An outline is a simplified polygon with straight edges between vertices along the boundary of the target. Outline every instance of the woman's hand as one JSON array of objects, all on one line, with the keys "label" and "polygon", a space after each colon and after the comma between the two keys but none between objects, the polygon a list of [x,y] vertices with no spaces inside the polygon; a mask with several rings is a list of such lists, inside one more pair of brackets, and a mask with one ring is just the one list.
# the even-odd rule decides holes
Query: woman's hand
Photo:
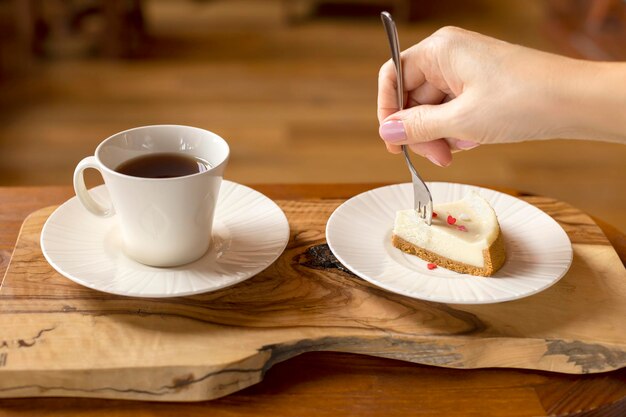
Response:
[{"label": "woman's hand", "polygon": [[[601,102],[602,95],[596,90],[604,88],[596,79],[604,74],[618,83],[622,81],[620,100],[626,100],[626,65],[618,63],[595,63],[567,58],[508,43],[476,33],[453,27],[445,27],[402,53],[406,109],[399,112],[397,108],[395,67],[391,60],[381,67],[379,75],[378,106],[379,132],[390,152],[398,153],[402,144],[408,145],[414,152],[426,157],[437,165],[446,166],[452,162],[452,151],[470,149],[479,145],[558,137],[581,138],[585,137],[594,138],[594,128],[600,139],[612,140],[610,135],[602,137],[601,120],[583,121],[591,112],[581,112],[579,107]],[[624,119],[615,126],[614,133],[623,138],[626,133],[626,107],[621,107]],[[610,96],[614,89],[609,84],[605,93]],[[584,103],[584,96],[592,102]]]}]

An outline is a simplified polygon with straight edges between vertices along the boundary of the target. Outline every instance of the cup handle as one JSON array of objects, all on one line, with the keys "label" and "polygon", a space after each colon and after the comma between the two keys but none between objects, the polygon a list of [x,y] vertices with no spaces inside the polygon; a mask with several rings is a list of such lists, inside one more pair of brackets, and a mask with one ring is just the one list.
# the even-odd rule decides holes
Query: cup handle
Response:
[{"label": "cup handle", "polygon": [[90,196],[85,184],[83,174],[85,169],[92,168],[97,170],[101,173],[100,167],[94,156],[89,156],[79,162],[74,171],[73,182],[75,193],[79,200],[86,209],[93,214],[100,217],[109,217],[116,213],[115,212],[113,206],[107,207],[102,206],[101,204],[97,202]]}]

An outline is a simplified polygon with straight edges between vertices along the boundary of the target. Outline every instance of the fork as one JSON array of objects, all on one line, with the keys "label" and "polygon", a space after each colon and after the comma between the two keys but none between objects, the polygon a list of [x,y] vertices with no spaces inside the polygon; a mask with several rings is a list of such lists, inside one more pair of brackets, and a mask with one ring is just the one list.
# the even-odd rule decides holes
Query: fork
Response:
[{"label": "fork", "polygon": [[[430,227],[432,221],[433,205],[430,191],[411,162],[406,145],[402,145],[401,147],[412,178],[412,182],[414,195],[414,208],[420,217],[424,219]],[[381,14],[381,19],[385,28],[391,51],[392,59],[395,65],[397,81],[397,87],[398,109],[401,110],[404,108],[404,98],[403,83],[402,66],[400,56],[400,51],[399,40],[396,26],[390,13],[383,11]]]}]

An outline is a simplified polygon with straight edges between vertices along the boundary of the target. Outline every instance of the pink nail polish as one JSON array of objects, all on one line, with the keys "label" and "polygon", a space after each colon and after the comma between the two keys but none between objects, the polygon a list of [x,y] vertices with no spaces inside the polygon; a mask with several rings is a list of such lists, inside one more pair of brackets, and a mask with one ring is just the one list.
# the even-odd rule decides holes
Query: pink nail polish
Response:
[{"label": "pink nail polish", "polygon": [[459,149],[464,150],[468,150],[476,147],[480,145],[481,144],[472,141],[458,140],[455,145]]},{"label": "pink nail polish", "polygon": [[379,133],[383,140],[387,142],[394,143],[401,142],[406,140],[406,133],[402,121],[398,120],[391,120],[382,124],[379,129]]}]

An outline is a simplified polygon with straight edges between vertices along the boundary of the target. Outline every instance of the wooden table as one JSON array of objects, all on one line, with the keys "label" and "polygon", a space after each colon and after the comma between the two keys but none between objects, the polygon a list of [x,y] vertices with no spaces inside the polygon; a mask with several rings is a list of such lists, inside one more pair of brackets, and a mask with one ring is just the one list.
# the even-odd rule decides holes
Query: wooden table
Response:
[{"label": "wooden table", "polygon": [[[333,415],[392,415],[531,416],[555,415],[580,416],[626,416],[626,369],[602,374],[579,376],[530,371],[493,369],[459,370],[424,366],[398,361],[356,355],[324,352],[305,354],[274,366],[259,384],[218,400],[198,403],[162,403],[64,398],[0,399],[0,415],[72,416],[79,415],[99,416],[198,415],[228,416],[237,415]],[[39,208],[60,203],[74,194],[70,187],[0,188],[0,274],[4,275],[21,223],[28,214]],[[310,185],[261,185],[253,187],[274,199],[323,198],[347,198],[380,184]],[[626,259],[626,237],[611,226],[598,221],[622,259]]]}]

